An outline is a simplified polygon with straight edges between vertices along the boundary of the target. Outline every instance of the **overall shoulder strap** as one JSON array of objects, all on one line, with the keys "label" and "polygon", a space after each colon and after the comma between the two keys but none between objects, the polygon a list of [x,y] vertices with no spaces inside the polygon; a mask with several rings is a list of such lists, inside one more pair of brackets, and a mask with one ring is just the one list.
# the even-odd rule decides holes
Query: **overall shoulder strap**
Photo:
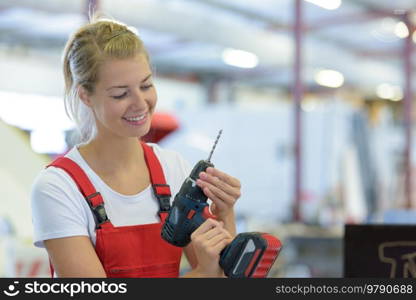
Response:
[{"label": "overall shoulder strap", "polygon": [[95,188],[84,171],[83,171],[79,165],[72,160],[66,157],[60,157],[55,160],[50,164],[46,167],[52,166],[60,168],[64,170],[71,177],[78,187],[80,191],[89,205],[94,216],[96,220],[96,228],[100,228],[102,224],[109,222],[109,220],[105,211],[103,198],[99,192],[97,192]]},{"label": "overall shoulder strap", "polygon": [[144,151],[144,155],[149,171],[153,190],[155,195],[159,202],[160,209],[159,213],[163,221],[170,209],[170,203],[171,191],[169,186],[166,181],[161,165],[152,148],[152,147],[141,141],[141,144]]},{"label": "overall shoulder strap", "polygon": [[[96,228],[98,228],[105,223],[111,224],[108,219],[104,208],[104,203],[101,194],[98,192],[96,190],[83,170],[75,162],[68,158],[64,157],[60,157],[51,162],[47,167],[53,166],[64,170],[71,177],[78,187],[80,191],[86,200],[90,207],[96,220]],[[54,268],[49,257],[49,261],[51,277],[52,279],[54,276]]]}]

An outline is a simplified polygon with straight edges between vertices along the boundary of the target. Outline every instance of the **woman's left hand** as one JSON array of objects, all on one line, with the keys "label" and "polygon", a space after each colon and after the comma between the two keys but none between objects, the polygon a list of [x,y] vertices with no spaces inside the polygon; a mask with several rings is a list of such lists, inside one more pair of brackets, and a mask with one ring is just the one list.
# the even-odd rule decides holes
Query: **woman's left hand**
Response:
[{"label": "woman's left hand", "polygon": [[215,216],[221,220],[226,219],[233,211],[233,207],[238,198],[241,196],[241,185],[239,180],[215,168],[208,167],[205,172],[201,172],[197,181],[197,185],[202,189],[207,197],[212,200],[211,211]]}]

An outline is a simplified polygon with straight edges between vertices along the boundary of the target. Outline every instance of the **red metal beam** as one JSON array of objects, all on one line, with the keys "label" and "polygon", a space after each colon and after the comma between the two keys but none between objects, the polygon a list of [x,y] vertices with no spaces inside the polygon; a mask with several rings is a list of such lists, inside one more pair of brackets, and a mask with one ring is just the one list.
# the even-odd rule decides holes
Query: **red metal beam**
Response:
[{"label": "red metal beam", "polygon": [[352,48],[348,48],[348,50],[353,52],[354,54],[358,56],[371,58],[390,59],[396,59],[400,58],[401,53],[400,49],[396,49],[378,50],[373,50],[355,49],[351,47]]},{"label": "red metal beam", "polygon": [[[404,103],[404,119],[405,141],[404,157],[405,179],[405,209],[411,209],[413,205],[412,196],[412,148],[412,102],[413,98],[412,81],[412,54],[413,48],[412,33],[405,40],[403,49],[404,65]],[[408,13],[403,16],[403,22],[409,27],[409,32],[413,32],[414,27],[411,21]]]},{"label": "red metal beam", "polygon": [[368,22],[382,18],[389,17],[395,17],[393,18],[401,17],[396,14],[390,12],[382,11],[367,11],[367,12],[356,14],[351,14],[340,16],[325,18],[316,21],[312,24],[305,26],[305,30],[309,32],[316,31],[321,29],[325,29],[331,26],[348,25],[356,25],[360,23]]},{"label": "red metal beam", "polygon": [[302,37],[303,33],[302,18],[302,10],[303,0],[295,0],[295,24],[294,29],[295,51],[293,71],[294,71],[294,84],[293,88],[294,108],[295,149],[295,159],[294,194],[293,217],[294,221],[298,222],[301,221],[301,213],[300,209],[302,193],[302,119],[301,104],[303,96],[302,69]]},{"label": "red metal beam", "polygon": [[[309,32],[317,31],[322,29],[326,29],[331,26],[350,25],[356,25],[359,23],[371,22],[371,21],[387,17],[397,18],[401,18],[402,16],[395,13],[386,11],[378,10],[374,11],[373,10],[364,12],[333,17],[322,18],[309,24],[305,24],[302,26],[302,30]],[[268,28],[274,30],[294,30],[295,24],[284,24],[276,22],[272,22]]]}]

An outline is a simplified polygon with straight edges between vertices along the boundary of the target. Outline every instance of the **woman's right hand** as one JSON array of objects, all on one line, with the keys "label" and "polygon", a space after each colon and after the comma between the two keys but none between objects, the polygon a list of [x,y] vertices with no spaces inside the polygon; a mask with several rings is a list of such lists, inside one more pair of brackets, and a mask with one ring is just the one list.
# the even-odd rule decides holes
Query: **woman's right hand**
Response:
[{"label": "woman's right hand", "polygon": [[232,240],[232,236],[224,227],[224,223],[209,218],[192,233],[191,238],[192,243],[197,260],[197,265],[196,270],[204,277],[223,277],[223,271],[219,265],[220,253]]}]

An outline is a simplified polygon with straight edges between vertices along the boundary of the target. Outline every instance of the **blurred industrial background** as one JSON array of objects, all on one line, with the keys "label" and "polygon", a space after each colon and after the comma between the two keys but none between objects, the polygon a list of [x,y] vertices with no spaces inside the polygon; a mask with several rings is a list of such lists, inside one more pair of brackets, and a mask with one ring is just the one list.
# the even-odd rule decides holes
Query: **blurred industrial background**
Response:
[{"label": "blurred industrial background", "polygon": [[415,163],[413,89],[416,39],[416,9],[414,0],[125,0],[0,0],[0,276],[21,277],[49,276],[46,252],[32,246],[32,229],[29,200],[31,185],[38,172],[57,155],[61,155],[74,145],[74,125],[65,114],[63,102],[63,81],[61,58],[64,45],[70,33],[88,20],[89,11],[94,10],[135,27],[148,49],[154,69],[159,103],[148,140],[179,152],[192,164],[206,157],[219,129],[224,131],[213,158],[214,165],[242,181],[242,196],[236,206],[239,231],[265,231],[277,234],[285,246],[270,275],[274,277],[341,277],[343,273],[343,233],[345,224],[416,223],[412,172]]}]

